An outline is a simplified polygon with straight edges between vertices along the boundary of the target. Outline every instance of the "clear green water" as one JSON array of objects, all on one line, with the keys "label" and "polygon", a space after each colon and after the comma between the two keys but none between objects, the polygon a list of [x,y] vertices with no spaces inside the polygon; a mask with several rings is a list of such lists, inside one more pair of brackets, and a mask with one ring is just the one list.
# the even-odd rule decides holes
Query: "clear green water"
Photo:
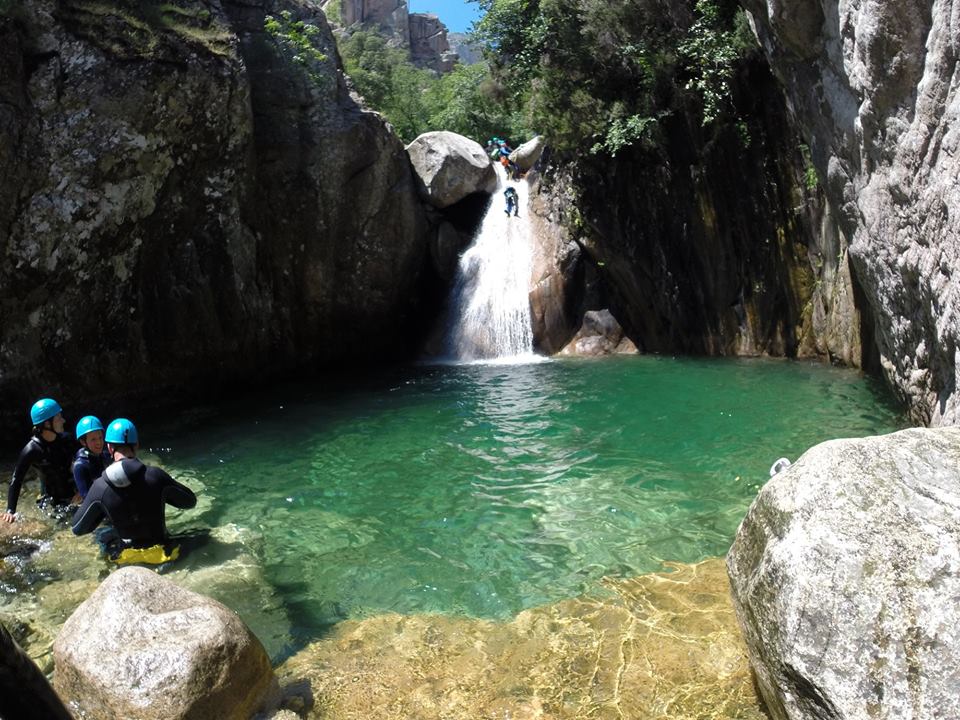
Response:
[{"label": "clear green water", "polygon": [[646,356],[587,361],[555,361],[519,366],[476,365],[413,368],[355,386],[337,379],[322,387],[287,388],[266,399],[191,417],[175,429],[152,429],[169,446],[158,453],[170,469],[203,485],[205,509],[190,522],[214,527],[231,524],[261,536],[251,547],[292,621],[292,645],[320,636],[328,625],[348,617],[391,611],[408,613],[438,611],[497,618],[586,591],[603,575],[631,576],[658,569],[662,560],[691,562],[725,553],[747,508],[778,456],[796,457],[823,439],[890,432],[904,423],[877,384],[852,371],[788,361],[678,359]]}]

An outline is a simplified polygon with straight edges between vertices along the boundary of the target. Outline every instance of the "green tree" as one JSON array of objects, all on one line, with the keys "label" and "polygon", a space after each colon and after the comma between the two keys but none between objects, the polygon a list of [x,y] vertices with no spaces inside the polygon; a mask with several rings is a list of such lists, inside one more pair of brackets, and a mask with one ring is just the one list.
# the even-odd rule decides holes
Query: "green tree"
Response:
[{"label": "green tree", "polygon": [[555,147],[613,155],[628,146],[656,142],[661,119],[692,99],[700,102],[705,123],[711,122],[728,108],[729,81],[737,55],[742,51],[739,19],[743,17],[735,0],[622,0],[614,3],[604,0],[477,0],[485,13],[476,30],[483,41],[494,79],[508,89],[511,98],[525,107],[527,125],[545,133]]}]

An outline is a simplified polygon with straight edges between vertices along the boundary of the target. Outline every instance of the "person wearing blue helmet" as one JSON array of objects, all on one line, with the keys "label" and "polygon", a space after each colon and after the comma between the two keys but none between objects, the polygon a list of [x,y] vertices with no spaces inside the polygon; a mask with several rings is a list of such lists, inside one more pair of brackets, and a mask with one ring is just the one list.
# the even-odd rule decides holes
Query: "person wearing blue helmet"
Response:
[{"label": "person wearing blue helmet", "polygon": [[75,485],[80,498],[85,498],[95,479],[99,477],[111,460],[105,448],[103,425],[97,417],[89,415],[84,417],[77,423],[75,436],[82,446],[75,454],[71,468]]},{"label": "person wearing blue helmet", "polygon": [[30,412],[33,429],[33,435],[21,452],[15,467],[9,486],[6,511],[0,516],[0,520],[10,523],[15,522],[18,502],[23,483],[30,469],[36,470],[40,480],[40,496],[37,502],[42,505],[66,506],[76,497],[70,469],[71,462],[75,447],[74,441],[64,431],[65,423],[59,403],[51,398],[43,398],[34,403]]},{"label": "person wearing blue helmet", "polygon": [[[167,544],[169,540],[165,524],[165,504],[188,510],[196,505],[197,498],[190,489],[176,481],[162,469],[145,465],[136,456],[139,439],[137,429],[129,419],[119,418],[108,424],[105,434],[108,452],[113,461],[94,482],[80,507],[73,516],[72,529],[76,535],[90,533],[104,520],[113,528],[106,538],[99,538],[112,559],[124,562],[123,556],[127,551],[149,549]],[[159,554],[161,560],[176,559],[176,550],[169,553],[165,551]],[[139,555],[135,561],[150,562]]]}]

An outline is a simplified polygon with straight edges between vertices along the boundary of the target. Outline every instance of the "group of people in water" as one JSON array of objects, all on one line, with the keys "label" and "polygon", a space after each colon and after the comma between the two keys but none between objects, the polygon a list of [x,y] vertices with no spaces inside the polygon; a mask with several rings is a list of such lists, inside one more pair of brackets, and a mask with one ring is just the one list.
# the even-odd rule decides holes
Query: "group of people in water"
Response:
[{"label": "group of people in water", "polygon": [[195,507],[197,500],[195,494],[160,468],[146,465],[137,458],[139,443],[138,430],[128,418],[116,418],[105,427],[97,417],[88,414],[77,422],[75,439],[65,432],[65,422],[61,406],[52,398],[43,398],[31,406],[32,436],[21,451],[10,482],[6,509],[0,519],[8,524],[16,521],[19,498],[28,472],[34,468],[40,479],[39,505],[62,517],[71,517],[72,531],[78,535],[92,532],[102,523],[107,524],[96,537],[110,558],[118,562],[162,562],[176,558],[177,550],[169,545],[165,522],[165,503],[184,509]]}]

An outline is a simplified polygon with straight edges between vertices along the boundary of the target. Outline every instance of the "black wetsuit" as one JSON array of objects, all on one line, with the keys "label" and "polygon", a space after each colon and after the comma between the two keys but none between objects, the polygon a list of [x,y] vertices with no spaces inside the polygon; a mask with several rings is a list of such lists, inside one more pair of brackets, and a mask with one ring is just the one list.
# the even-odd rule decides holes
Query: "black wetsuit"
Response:
[{"label": "black wetsuit", "polygon": [[104,452],[98,455],[93,454],[85,447],[81,447],[75,454],[72,466],[72,474],[77,491],[81,497],[85,498],[94,482],[103,472],[110,463],[110,457]]},{"label": "black wetsuit", "polygon": [[114,463],[95,481],[73,519],[72,529],[75,534],[80,535],[92,532],[105,518],[128,547],[148,547],[166,542],[167,537],[165,523],[165,502],[182,509],[193,508],[198,500],[190,489],[174,480],[162,469],[145,465],[134,457]]},{"label": "black wetsuit", "polygon": [[60,433],[53,441],[49,442],[35,436],[26,444],[20,454],[11,479],[8,492],[7,511],[12,513],[16,512],[21,488],[28,470],[34,467],[38,472],[40,479],[40,501],[47,500],[57,504],[66,504],[73,498],[75,491],[71,474],[71,462],[76,445],[71,436]]}]

